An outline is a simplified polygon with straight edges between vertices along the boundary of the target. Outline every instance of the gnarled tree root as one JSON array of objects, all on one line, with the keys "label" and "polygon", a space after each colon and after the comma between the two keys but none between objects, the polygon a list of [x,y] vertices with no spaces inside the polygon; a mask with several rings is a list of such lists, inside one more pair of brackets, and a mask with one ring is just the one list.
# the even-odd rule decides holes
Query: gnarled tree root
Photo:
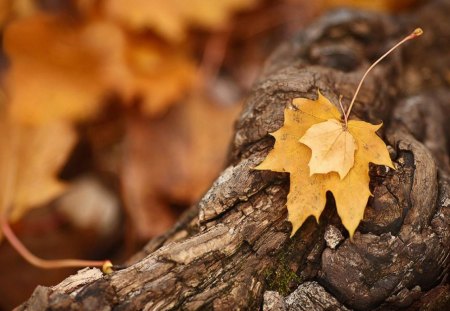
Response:
[{"label": "gnarled tree root", "polygon": [[[38,287],[30,299],[17,309],[22,310],[62,309],[67,310],[194,310],[198,309],[231,310],[239,309],[290,310],[395,310],[402,309],[441,310],[450,304],[450,289],[448,281],[450,243],[450,196],[449,161],[450,129],[446,121],[450,113],[448,82],[449,47],[448,20],[450,4],[444,1],[435,1],[415,13],[394,18],[383,15],[348,11],[331,13],[309,27],[294,40],[282,46],[274,54],[249,98],[237,123],[228,166],[199,203],[188,212],[169,233],[152,241],[130,261],[130,267],[105,276],[95,269],[85,269],[54,287]],[[397,39],[416,27],[421,25],[425,31],[424,38],[411,43],[415,46],[395,54],[379,66],[364,84],[353,115],[372,123],[385,121],[383,136],[390,148],[396,171],[374,166],[371,170],[371,187],[374,197],[369,200],[364,219],[351,242],[337,215],[331,194],[319,224],[310,218],[291,240],[285,204],[290,182],[286,174],[252,170],[273,146],[273,139],[268,134],[283,125],[283,109],[295,97],[315,98],[318,89],[337,104],[340,94],[350,99],[362,74],[369,64]]]}]

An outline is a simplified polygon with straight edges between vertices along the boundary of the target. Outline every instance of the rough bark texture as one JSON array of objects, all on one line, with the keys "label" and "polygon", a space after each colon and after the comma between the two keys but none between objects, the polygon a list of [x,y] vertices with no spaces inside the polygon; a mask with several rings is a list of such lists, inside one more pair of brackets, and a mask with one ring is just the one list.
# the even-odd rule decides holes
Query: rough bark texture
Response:
[{"label": "rough bark texture", "polygon": [[[334,12],[317,21],[292,41],[279,48],[270,59],[262,76],[248,99],[236,126],[228,166],[197,206],[193,207],[169,233],[152,241],[130,261],[129,267],[104,277],[97,269],[85,269],[52,288],[38,287],[30,299],[17,310],[140,310],[211,310],[348,310],[445,310],[450,304],[450,286],[448,282],[450,242],[450,171],[449,158],[450,136],[449,66],[450,62],[450,2],[437,0],[414,13],[395,17],[351,11]],[[365,68],[396,40],[419,25],[425,29],[425,35],[385,61],[369,76],[356,103],[353,116],[375,123],[383,120],[385,125],[381,134],[388,144],[397,169],[388,171],[383,167],[372,166],[371,185],[374,196],[368,203],[365,216],[352,242],[339,221],[331,194],[319,225],[311,217],[291,239],[285,204],[290,181],[286,174],[252,170],[273,146],[273,139],[267,135],[283,125],[283,108],[295,97],[315,98],[318,88],[335,103],[340,95],[350,99]]]}]

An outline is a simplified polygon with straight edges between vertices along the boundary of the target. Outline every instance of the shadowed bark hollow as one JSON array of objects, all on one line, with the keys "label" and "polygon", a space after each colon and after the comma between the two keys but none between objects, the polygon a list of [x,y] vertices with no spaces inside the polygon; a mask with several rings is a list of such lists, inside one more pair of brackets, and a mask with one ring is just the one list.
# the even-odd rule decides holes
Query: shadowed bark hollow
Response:
[{"label": "shadowed bark hollow", "polygon": [[[129,267],[106,276],[95,269],[84,269],[53,287],[38,287],[30,299],[17,310],[212,310],[445,310],[450,304],[450,286],[448,282],[450,241],[450,171],[449,158],[450,136],[449,66],[450,62],[450,2],[435,1],[420,9],[397,17],[354,11],[338,11],[326,15],[276,51],[269,60],[263,73],[249,97],[235,127],[228,165],[200,202],[184,215],[177,225],[163,236],[155,239],[131,259]],[[283,109],[296,97],[316,98],[317,88],[335,104],[342,93],[347,105],[365,69],[395,42],[418,26],[424,27],[425,33],[423,37],[408,44],[380,64],[366,80],[352,113],[353,117],[376,123],[384,121],[381,135],[387,144],[396,167],[396,171],[377,166],[371,167],[371,187],[374,197],[369,200],[365,216],[351,242],[340,221],[331,194],[319,224],[310,217],[292,239],[288,237],[292,226],[287,222],[286,199],[289,188],[289,175],[251,169],[261,162],[275,142],[268,134],[283,126]]]}]

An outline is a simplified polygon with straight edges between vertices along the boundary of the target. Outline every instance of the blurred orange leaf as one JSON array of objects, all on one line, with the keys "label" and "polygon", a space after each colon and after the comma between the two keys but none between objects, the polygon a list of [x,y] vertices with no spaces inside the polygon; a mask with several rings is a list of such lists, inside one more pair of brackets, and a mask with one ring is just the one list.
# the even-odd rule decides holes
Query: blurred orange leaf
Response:
[{"label": "blurred orange leaf", "polygon": [[191,26],[197,26],[206,28],[209,30],[214,30],[225,26],[231,15],[237,11],[254,6],[258,0],[191,0],[187,1],[183,0],[131,0],[127,1],[117,0],[104,1],[104,7],[107,13],[114,18],[122,22],[130,28],[136,30],[140,30],[148,28],[153,30],[159,35],[171,41],[179,41],[184,39],[187,29]]},{"label": "blurred orange leaf", "polygon": [[57,173],[64,163],[76,140],[76,135],[73,129],[67,124],[60,122],[37,126],[29,126],[16,124],[7,119],[4,107],[2,107],[0,119],[0,171],[0,196],[2,200],[0,210],[2,214],[8,209],[9,218],[14,221],[20,217],[30,208],[42,204],[60,194],[65,189],[64,184],[57,180]]},{"label": "blurred orange leaf", "polygon": [[0,0],[0,27],[4,25],[4,24],[7,20],[9,16],[10,6],[10,1],[8,0]]},{"label": "blurred orange leaf", "polygon": [[30,15],[35,12],[36,8],[36,1],[32,0],[0,0],[0,29],[5,25],[7,21],[14,18],[23,17]]},{"label": "blurred orange leaf", "polygon": [[382,11],[393,12],[402,10],[413,7],[415,5],[420,1],[416,0],[394,0],[396,1],[388,0],[325,0],[325,7],[354,7],[358,8],[378,11]]},{"label": "blurred orange leaf", "polygon": [[141,108],[143,113],[150,116],[154,115],[166,110],[169,105],[185,97],[187,91],[195,85],[197,74],[197,69],[182,47],[177,47],[171,46],[151,37],[131,37],[128,39],[127,52],[127,64],[132,76],[132,93],[138,96],[142,102]]},{"label": "blurred orange leaf", "polygon": [[91,117],[101,109],[104,97],[108,91],[114,91],[123,96],[125,102],[130,102],[133,97],[141,98],[143,112],[148,115],[153,115],[165,110],[167,106],[184,96],[186,91],[194,85],[197,71],[192,61],[182,49],[164,43],[153,37],[125,36],[120,28],[111,23],[96,21],[84,23],[67,21],[60,17],[40,14],[11,24],[7,29],[5,37],[6,52],[11,61],[11,68],[7,77],[7,84],[12,103],[11,112],[14,119],[33,124],[39,124],[59,119],[64,119],[74,121]]},{"label": "blurred orange leaf", "polygon": [[112,24],[100,21],[83,24],[68,21],[63,17],[40,14],[14,22],[7,27],[4,40],[6,53],[12,64],[7,76],[7,84],[9,95],[11,99],[11,112],[14,119],[33,124],[39,124],[60,119],[73,120],[82,119],[93,115],[99,110],[101,101],[106,91],[119,84],[128,78],[128,72],[123,65],[124,38],[120,30]]}]

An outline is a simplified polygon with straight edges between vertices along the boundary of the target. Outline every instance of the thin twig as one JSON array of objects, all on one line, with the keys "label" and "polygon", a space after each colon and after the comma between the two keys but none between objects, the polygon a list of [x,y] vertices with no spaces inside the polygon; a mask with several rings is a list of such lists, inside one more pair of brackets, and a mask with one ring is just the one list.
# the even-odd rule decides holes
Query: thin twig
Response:
[{"label": "thin twig", "polygon": [[108,261],[100,261],[72,259],[50,260],[43,259],[36,256],[29,251],[22,243],[17,237],[12,230],[4,214],[0,215],[0,226],[3,233],[6,238],[11,245],[26,261],[35,266],[44,269],[52,269],[72,267],[86,267],[90,266],[101,267]]}]

